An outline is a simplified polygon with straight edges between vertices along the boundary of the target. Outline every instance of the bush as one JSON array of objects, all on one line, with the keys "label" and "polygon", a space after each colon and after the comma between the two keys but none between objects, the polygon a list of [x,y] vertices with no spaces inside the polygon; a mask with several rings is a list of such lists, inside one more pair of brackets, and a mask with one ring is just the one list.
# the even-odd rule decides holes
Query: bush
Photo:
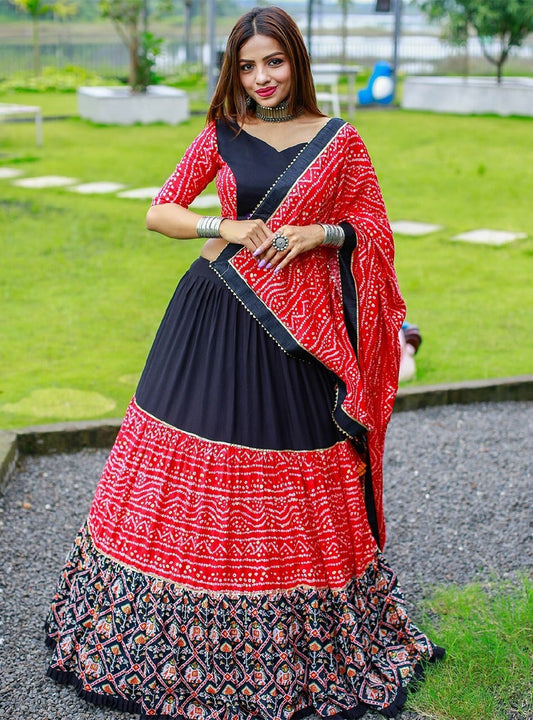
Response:
[{"label": "bush", "polygon": [[79,86],[88,85],[99,85],[106,84],[103,78],[83,68],[75,66],[67,66],[62,69],[51,67],[45,67],[40,76],[35,76],[29,72],[22,72],[14,74],[10,78],[0,81],[0,92],[17,91],[23,91],[44,92],[48,91],[75,92]]}]

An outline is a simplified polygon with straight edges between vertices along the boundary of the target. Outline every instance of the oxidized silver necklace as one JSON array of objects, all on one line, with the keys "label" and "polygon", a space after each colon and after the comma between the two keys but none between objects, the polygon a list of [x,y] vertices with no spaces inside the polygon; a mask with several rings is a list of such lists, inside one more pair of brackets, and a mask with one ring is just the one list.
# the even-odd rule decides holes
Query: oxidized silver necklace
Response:
[{"label": "oxidized silver necklace", "polygon": [[267,122],[274,122],[276,123],[289,121],[296,117],[292,114],[287,112],[288,106],[288,100],[286,100],[274,107],[266,107],[256,104],[256,110],[255,108],[256,117],[261,120]]}]

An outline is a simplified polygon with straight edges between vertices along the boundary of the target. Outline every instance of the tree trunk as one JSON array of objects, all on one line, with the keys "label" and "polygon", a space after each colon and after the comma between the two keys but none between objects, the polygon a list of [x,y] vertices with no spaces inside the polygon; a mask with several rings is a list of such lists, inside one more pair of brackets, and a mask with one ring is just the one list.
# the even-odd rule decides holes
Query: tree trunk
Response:
[{"label": "tree trunk", "polygon": [[508,58],[510,49],[508,44],[504,44],[504,40],[502,37],[502,48],[497,64],[497,81],[499,85],[502,80],[503,66]]},{"label": "tree trunk", "polygon": [[496,67],[496,71],[497,83],[500,84],[502,80],[502,74],[503,66],[507,59],[509,54],[510,48],[508,44],[503,45],[503,39],[501,39],[501,48],[499,56],[495,57],[489,53],[481,37],[478,36],[479,38],[484,57]]},{"label": "tree trunk", "polygon": [[470,74],[470,58],[468,52],[468,50],[466,50],[463,59],[463,75],[468,78]]},{"label": "tree trunk", "polygon": [[464,47],[463,70],[464,76],[468,78],[470,75],[470,64],[469,41],[469,37],[467,33],[466,41]]},{"label": "tree trunk", "polygon": [[139,46],[137,33],[136,32],[131,35],[131,42],[129,46],[130,56],[130,69],[129,82],[130,86],[134,92],[138,92],[139,88]]}]

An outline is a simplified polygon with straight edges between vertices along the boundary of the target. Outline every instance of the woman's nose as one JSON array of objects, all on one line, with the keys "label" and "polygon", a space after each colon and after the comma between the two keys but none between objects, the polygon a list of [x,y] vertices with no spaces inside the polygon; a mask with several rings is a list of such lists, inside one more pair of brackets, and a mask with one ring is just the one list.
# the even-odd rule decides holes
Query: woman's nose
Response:
[{"label": "woman's nose", "polygon": [[269,76],[268,67],[266,66],[259,66],[257,69],[256,77],[256,81],[260,84],[267,82],[269,80]]}]

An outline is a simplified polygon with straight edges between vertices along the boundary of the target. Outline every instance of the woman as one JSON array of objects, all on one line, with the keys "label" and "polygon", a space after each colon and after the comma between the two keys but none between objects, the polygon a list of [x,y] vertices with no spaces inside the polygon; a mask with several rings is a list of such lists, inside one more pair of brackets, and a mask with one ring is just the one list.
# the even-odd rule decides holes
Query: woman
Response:
[{"label": "woman", "polygon": [[[273,7],[248,11],[233,28],[205,129],[195,140],[148,210],[147,227],[174,238],[207,237],[202,253],[179,284],[160,327],[138,387],[100,481],[90,513],[64,569],[47,623],[48,638],[54,652],[49,675],[74,685],[87,700],[158,718],[297,718],[316,711],[321,716],[361,717],[369,707],[393,717],[405,700],[405,687],[424,659],[433,659],[439,652],[407,618],[395,577],[379,550],[385,540],[381,492],[383,443],[398,378],[398,333],[405,311],[394,274],[392,237],[375,174],[363,144],[353,127],[338,119],[327,119],[317,108],[307,53],[296,25],[284,11]],[[187,207],[215,176],[222,208],[221,217],[200,217]]]}]

